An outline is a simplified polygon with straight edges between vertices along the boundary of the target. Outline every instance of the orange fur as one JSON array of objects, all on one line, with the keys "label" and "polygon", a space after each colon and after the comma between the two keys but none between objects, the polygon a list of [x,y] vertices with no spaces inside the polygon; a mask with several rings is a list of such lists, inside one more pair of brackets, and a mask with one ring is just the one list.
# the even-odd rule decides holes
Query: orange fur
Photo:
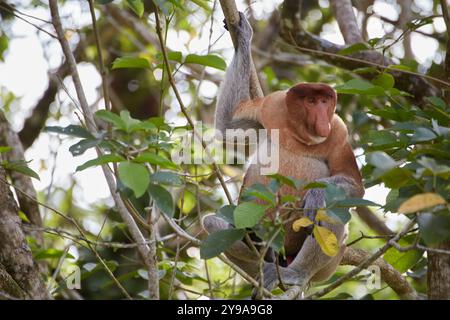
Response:
[{"label": "orange fur", "polygon": [[[287,91],[277,91],[263,98],[248,101],[241,103],[234,114],[234,118],[256,120],[267,130],[279,129],[279,157],[280,163],[278,173],[282,175],[304,180],[309,182],[322,178],[338,175],[342,175],[352,179],[357,187],[360,197],[364,194],[361,176],[351,147],[348,141],[348,133],[345,124],[338,115],[332,114],[330,134],[320,143],[314,144],[314,139],[307,131],[300,118],[295,132],[288,123],[290,116],[286,103]],[[285,246],[286,254],[296,254],[302,246],[305,236],[302,232],[292,232],[292,222],[286,225]],[[267,185],[270,179],[260,174],[260,164],[251,164],[247,170],[244,179],[244,187],[257,183]],[[299,194],[295,189],[284,185],[281,189],[281,195],[292,194]],[[299,213],[292,213],[291,217],[299,216]]]}]

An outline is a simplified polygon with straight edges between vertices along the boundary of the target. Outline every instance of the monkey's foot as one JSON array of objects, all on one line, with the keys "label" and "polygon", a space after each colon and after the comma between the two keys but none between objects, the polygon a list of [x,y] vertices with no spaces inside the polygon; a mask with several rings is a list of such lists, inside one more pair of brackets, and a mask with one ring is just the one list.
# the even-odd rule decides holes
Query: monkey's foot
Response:
[{"label": "monkey's foot", "polygon": [[[308,282],[305,276],[295,270],[288,267],[278,267],[278,271],[275,263],[265,263],[263,270],[263,285],[266,290],[271,291],[280,285],[280,278],[283,286],[299,286],[302,290],[306,287]],[[254,288],[252,295],[252,299],[260,298],[259,295],[258,288]]]}]

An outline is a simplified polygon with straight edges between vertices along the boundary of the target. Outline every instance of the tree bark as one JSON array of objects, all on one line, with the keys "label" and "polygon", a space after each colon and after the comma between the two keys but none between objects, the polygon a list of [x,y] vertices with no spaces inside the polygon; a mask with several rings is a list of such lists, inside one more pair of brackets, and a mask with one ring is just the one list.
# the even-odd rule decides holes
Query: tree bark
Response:
[{"label": "tree bark", "polygon": [[[38,266],[33,259],[31,251],[26,241],[21,226],[21,222],[18,215],[18,208],[8,184],[4,183],[6,176],[4,169],[0,165],[0,259],[0,263],[4,269],[25,293],[27,299],[52,299],[47,290],[43,280],[41,277]],[[10,287],[5,280],[7,277],[0,277],[0,288],[6,286]],[[25,298],[18,293],[8,291],[9,294],[13,294],[18,298]],[[0,161],[2,160],[0,155]]]},{"label": "tree bark", "polygon": [[[25,160],[24,149],[17,133],[12,131],[3,113],[0,110],[0,145],[13,147],[12,150],[4,154],[4,156],[9,162],[17,161],[21,161]],[[39,207],[37,203],[19,192],[17,192],[17,196],[21,210],[23,211],[33,225],[40,227],[42,226],[42,220],[40,214]],[[37,198],[35,190],[32,183],[31,178],[18,172],[11,172],[10,175],[14,185],[18,188],[34,198]],[[40,232],[33,235],[40,241],[42,240],[42,236]]]},{"label": "tree bark", "polygon": [[[428,252],[428,260],[427,283],[428,286],[427,289],[428,298],[434,300],[450,300],[450,255],[441,254],[430,252]],[[440,244],[435,248],[441,249],[450,250],[450,240],[448,240]]]},{"label": "tree bark", "polygon": [[[393,267],[382,258],[379,258],[374,261],[372,265],[377,265],[380,269],[381,275],[381,279],[387,283],[399,296],[401,298],[407,300],[414,300],[418,299],[418,295],[416,291],[401,274]],[[361,249],[356,249],[349,247],[347,247],[340,265],[348,265],[357,266],[369,258],[371,254]]]}]

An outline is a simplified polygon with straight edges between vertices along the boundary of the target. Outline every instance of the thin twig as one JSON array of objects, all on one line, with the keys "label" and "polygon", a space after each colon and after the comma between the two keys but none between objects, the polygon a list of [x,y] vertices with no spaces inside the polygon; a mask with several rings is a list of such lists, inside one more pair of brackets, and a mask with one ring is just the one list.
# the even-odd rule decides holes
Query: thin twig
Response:
[{"label": "thin twig", "polygon": [[290,46],[300,51],[308,52],[313,53],[320,55],[328,56],[344,60],[356,62],[376,67],[383,70],[388,70],[402,73],[406,74],[413,75],[437,82],[450,88],[450,82],[445,81],[441,79],[431,76],[412,71],[402,69],[398,69],[393,66],[389,66],[361,59],[334,53],[318,50],[308,48],[297,45],[294,38],[291,33],[291,39],[292,43],[283,42],[283,44]]},{"label": "thin twig", "polygon": [[105,109],[109,111],[111,110],[111,107],[109,93],[109,85],[107,71],[105,67],[99,33],[97,26],[96,20],[93,0],[88,0],[91,15],[92,23],[95,39],[97,50],[98,57],[99,69],[102,79],[103,96],[105,103]]}]

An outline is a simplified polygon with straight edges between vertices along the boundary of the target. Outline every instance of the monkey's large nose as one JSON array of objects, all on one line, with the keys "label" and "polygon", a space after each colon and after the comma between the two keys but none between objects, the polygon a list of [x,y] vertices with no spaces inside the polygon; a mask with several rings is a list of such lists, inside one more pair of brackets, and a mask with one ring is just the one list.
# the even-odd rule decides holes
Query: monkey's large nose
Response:
[{"label": "monkey's large nose", "polygon": [[331,130],[331,126],[329,122],[327,121],[322,120],[318,120],[317,122],[316,120],[316,134],[321,137],[327,137],[329,134]]}]

